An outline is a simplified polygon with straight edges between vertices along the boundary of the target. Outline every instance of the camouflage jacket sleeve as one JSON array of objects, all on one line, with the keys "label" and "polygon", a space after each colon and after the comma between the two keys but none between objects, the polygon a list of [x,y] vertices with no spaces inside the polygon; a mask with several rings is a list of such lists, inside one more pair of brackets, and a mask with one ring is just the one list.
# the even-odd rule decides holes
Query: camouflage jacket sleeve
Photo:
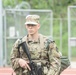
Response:
[{"label": "camouflage jacket sleeve", "polygon": [[60,71],[61,63],[60,58],[60,54],[56,45],[54,41],[51,41],[50,45],[49,43],[49,51],[48,52],[50,64],[50,68],[48,74],[49,75],[58,75],[59,71]]},{"label": "camouflage jacket sleeve", "polygon": [[14,44],[12,48],[11,55],[11,60],[12,68],[15,70],[20,67],[18,62],[20,58],[19,57],[18,46],[19,38]]}]

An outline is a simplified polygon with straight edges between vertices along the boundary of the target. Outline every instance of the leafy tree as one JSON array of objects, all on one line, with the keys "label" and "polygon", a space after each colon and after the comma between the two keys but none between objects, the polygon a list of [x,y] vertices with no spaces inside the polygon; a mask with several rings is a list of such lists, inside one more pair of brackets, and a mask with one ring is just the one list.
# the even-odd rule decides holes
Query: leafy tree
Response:
[{"label": "leafy tree", "polygon": [[[3,2],[3,8],[14,8],[18,5],[22,7],[20,8],[26,9],[27,8],[25,4],[25,7],[22,3],[23,1],[28,2],[32,9],[49,9],[53,10],[54,16],[55,17],[62,17],[62,18],[66,17],[67,13],[66,14],[68,5],[75,5],[76,4],[76,0],[2,0]],[[21,4],[22,4],[22,5],[21,6]]]}]

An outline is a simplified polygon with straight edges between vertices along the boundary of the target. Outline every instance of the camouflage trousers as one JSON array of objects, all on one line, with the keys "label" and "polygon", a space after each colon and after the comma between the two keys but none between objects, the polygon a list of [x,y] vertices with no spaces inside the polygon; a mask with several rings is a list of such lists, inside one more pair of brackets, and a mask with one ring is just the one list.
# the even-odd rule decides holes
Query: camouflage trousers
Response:
[{"label": "camouflage trousers", "polygon": [[[43,67],[43,71],[42,75],[60,75],[59,72],[61,70],[57,71],[59,70],[55,71],[55,70],[50,68],[48,69],[47,67]],[[16,75],[29,75],[29,71],[28,70],[24,70],[24,72],[22,69],[18,69],[16,72]]]},{"label": "camouflage trousers", "polygon": [[50,67],[49,69],[46,67],[44,67],[43,73],[44,71],[43,75],[59,75],[59,71],[61,70],[57,71],[59,70],[56,71]]}]

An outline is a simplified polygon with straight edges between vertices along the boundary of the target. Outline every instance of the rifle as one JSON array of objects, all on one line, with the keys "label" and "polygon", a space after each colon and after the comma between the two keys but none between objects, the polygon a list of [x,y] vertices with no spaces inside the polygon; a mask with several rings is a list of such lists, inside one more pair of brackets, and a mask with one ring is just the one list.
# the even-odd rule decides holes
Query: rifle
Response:
[{"label": "rifle", "polygon": [[29,60],[29,65],[31,69],[31,71],[29,71],[29,75],[42,75],[42,69],[41,65],[37,65],[36,63],[32,61],[30,53],[27,45],[26,42],[22,42],[19,46],[22,46],[22,48],[26,54]]}]

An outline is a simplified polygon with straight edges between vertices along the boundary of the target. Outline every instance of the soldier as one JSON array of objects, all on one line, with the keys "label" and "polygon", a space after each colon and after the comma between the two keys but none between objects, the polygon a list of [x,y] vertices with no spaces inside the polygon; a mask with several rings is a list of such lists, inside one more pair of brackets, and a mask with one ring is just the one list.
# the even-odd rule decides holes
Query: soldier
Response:
[{"label": "soldier", "polygon": [[[30,15],[26,16],[26,19],[25,26],[27,30],[28,34],[22,38],[22,42],[26,41],[28,47],[31,55],[31,57],[34,63],[35,62],[36,64],[39,63],[44,66],[42,67],[43,75],[59,75],[60,67],[61,67],[60,54],[57,47],[55,43],[56,42],[51,39],[52,38],[48,38],[48,37],[43,35],[38,32],[39,28],[40,30],[40,25],[39,20],[40,16],[38,15]],[[18,47],[18,46],[20,42],[20,39],[19,39],[14,43],[11,53],[11,59],[12,67],[14,70],[16,74],[17,75],[28,75],[28,73],[31,69],[29,65],[28,66],[29,61],[27,56],[25,52],[23,50],[21,46],[19,50]]]}]

